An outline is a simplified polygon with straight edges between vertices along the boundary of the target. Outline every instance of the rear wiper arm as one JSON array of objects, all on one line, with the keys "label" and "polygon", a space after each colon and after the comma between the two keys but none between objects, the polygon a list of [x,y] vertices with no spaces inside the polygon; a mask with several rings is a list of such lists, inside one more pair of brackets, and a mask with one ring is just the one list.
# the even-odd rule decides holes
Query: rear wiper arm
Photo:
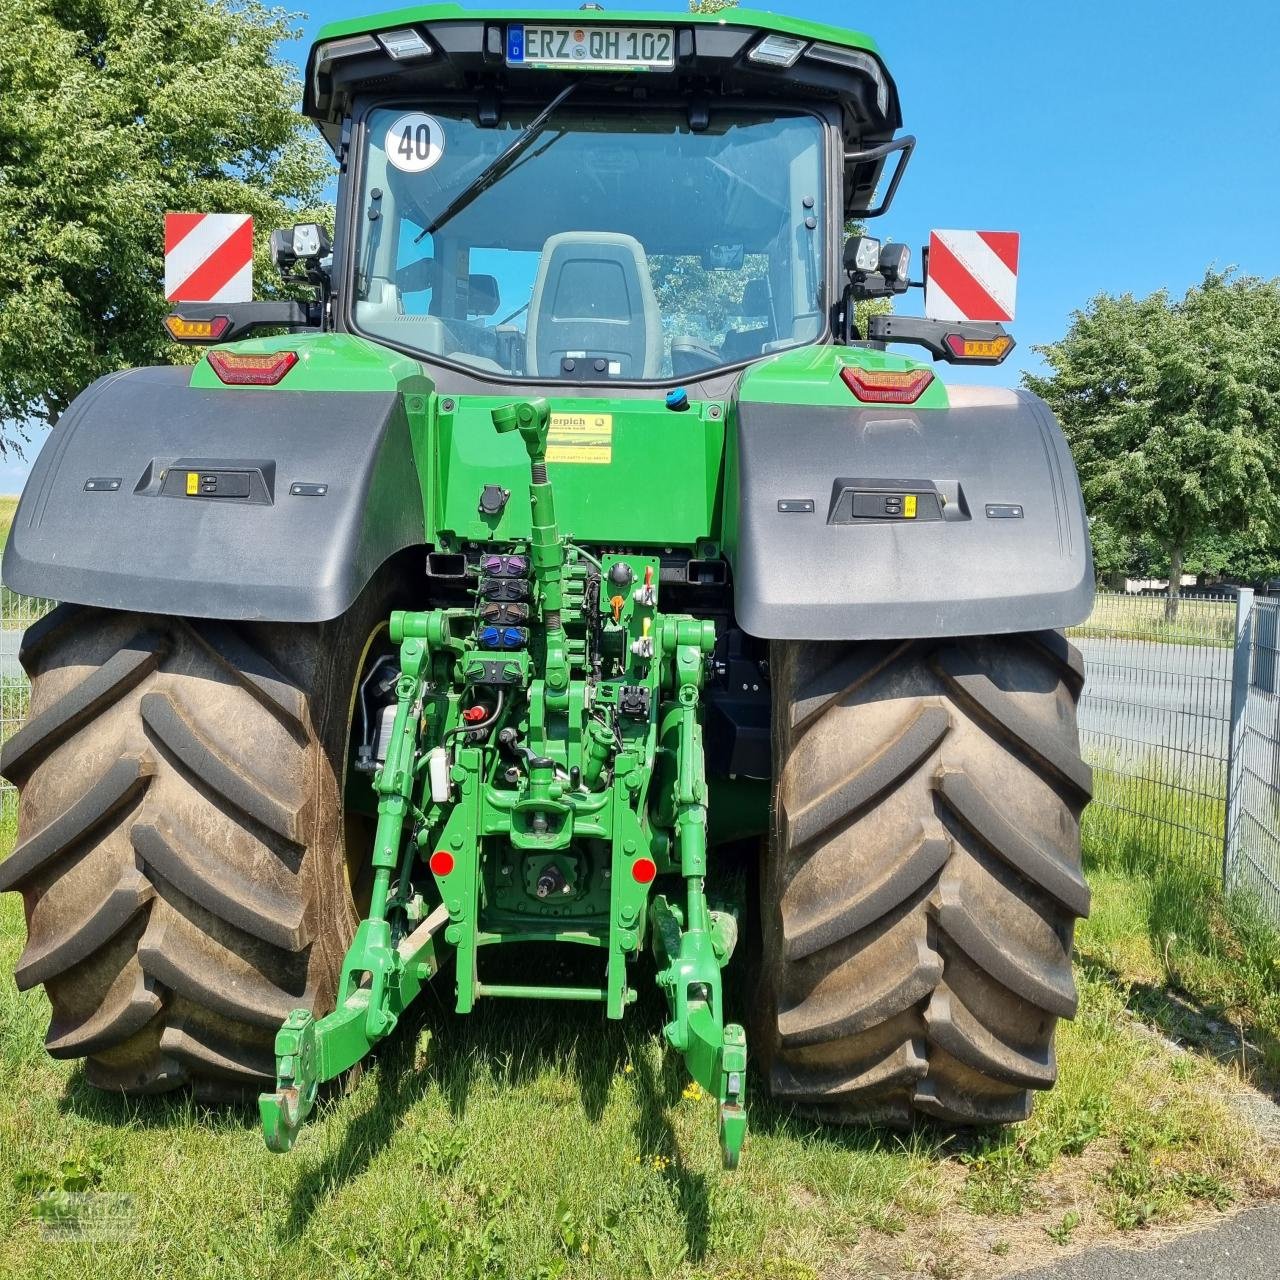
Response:
[{"label": "rear wiper arm", "polygon": [[445,209],[413,240],[414,244],[435,233],[493,185],[545,129],[552,115],[582,82],[575,80],[559,93],[483,171],[449,203]]}]

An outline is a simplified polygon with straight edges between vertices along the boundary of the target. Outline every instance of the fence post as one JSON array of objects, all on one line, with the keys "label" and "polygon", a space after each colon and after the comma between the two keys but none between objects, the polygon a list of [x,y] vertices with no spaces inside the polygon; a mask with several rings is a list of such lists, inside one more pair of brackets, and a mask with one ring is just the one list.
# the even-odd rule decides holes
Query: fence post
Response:
[{"label": "fence post", "polygon": [[1241,775],[1243,764],[1241,757],[1244,743],[1244,721],[1249,689],[1254,607],[1253,589],[1241,587],[1236,602],[1235,629],[1231,679],[1231,697],[1227,749],[1226,807],[1223,838],[1223,886],[1225,891],[1231,887],[1234,862],[1233,854],[1241,802]]}]

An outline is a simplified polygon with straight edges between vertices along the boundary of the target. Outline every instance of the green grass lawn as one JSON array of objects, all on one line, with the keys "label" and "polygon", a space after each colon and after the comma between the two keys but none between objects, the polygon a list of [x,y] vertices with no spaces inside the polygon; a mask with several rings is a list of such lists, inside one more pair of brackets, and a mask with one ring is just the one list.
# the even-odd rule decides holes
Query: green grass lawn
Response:
[{"label": "green grass lawn", "polygon": [[[1221,884],[1223,802],[1206,800],[1202,793],[1212,782],[1173,787],[1161,779],[1159,768],[1147,767],[1145,781],[1095,770],[1095,796],[1109,803],[1092,805],[1085,816],[1084,850],[1095,903],[1091,918],[1080,926],[1076,945],[1089,964],[1130,983],[1133,1007],[1168,1033],[1223,1056],[1240,1056],[1240,1070],[1280,1095],[1280,932],[1246,895],[1223,895]],[[1142,815],[1160,815],[1167,824],[1161,832]]]},{"label": "green grass lawn", "polygon": [[[1176,1054],[1134,1022],[1131,983],[1099,958],[1130,964],[1120,941],[1151,932],[1137,891],[1142,874],[1100,870],[1094,921],[1082,932],[1081,1013],[1059,1036],[1060,1082],[1027,1122],[983,1143],[925,1127],[911,1133],[819,1127],[753,1098],[749,1142],[737,1174],[719,1171],[713,1100],[698,1095],[657,1039],[660,1009],[648,998],[621,1027],[584,1008],[495,1002],[459,1019],[431,994],[351,1093],[325,1103],[289,1156],[266,1153],[252,1111],[212,1114],[182,1098],[124,1101],[87,1089],[77,1068],[44,1056],[45,999],[0,981],[0,1275],[67,1277],[439,1276],[452,1280],[516,1277],[717,1277],[734,1280],[918,1273],[946,1278],[999,1270],[1086,1240],[1213,1212],[1278,1190],[1275,1160],[1229,1104],[1236,1075],[1207,1054]],[[112,1244],[46,1240],[39,1217],[51,1191],[123,1193],[131,1198],[132,1237]],[[20,902],[9,894],[0,900],[0,968],[10,969],[23,943]]]},{"label": "green grass lawn", "polygon": [[18,500],[18,495],[0,495],[0,548],[6,543]]}]

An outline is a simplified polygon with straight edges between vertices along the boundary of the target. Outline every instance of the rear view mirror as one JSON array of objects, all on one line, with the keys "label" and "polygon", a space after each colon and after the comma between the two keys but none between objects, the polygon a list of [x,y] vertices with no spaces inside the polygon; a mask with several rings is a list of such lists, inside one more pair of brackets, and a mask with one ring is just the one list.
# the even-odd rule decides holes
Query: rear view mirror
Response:
[{"label": "rear view mirror", "polygon": [[437,276],[437,262],[432,258],[423,258],[396,269],[395,280],[397,289],[402,293],[416,293],[434,289]]},{"label": "rear view mirror", "polygon": [[741,244],[713,244],[702,256],[702,266],[710,271],[715,269],[737,271],[742,269],[745,258],[745,247]]}]

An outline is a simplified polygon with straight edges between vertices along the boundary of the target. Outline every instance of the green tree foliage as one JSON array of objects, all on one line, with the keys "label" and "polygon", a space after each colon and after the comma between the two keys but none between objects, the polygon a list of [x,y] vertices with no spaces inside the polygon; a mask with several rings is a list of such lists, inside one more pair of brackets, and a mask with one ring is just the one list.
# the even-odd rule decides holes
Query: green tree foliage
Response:
[{"label": "green tree foliage", "polygon": [[329,166],[323,148],[295,109],[301,93],[295,72],[276,54],[279,42],[291,34],[291,16],[251,0],[0,0],[4,48],[0,58],[0,422],[52,421],[83,386],[110,369],[183,358],[163,334],[163,217],[165,210],[252,213],[261,252],[271,228],[289,223],[319,200]]},{"label": "green tree foliage", "polygon": [[700,13],[713,14],[729,8],[737,7],[740,0],[689,0],[689,12],[694,13]]},{"label": "green tree foliage", "polygon": [[1175,596],[1183,569],[1194,568],[1245,575],[1269,563],[1280,532],[1280,282],[1211,271],[1178,302],[1163,291],[1144,297],[1098,295],[1074,320],[1063,340],[1037,348],[1051,368],[1047,377],[1025,375],[1024,384],[1047,400],[1059,417],[1075,457],[1092,522],[1098,565],[1104,571],[1131,571],[1156,556]]}]

